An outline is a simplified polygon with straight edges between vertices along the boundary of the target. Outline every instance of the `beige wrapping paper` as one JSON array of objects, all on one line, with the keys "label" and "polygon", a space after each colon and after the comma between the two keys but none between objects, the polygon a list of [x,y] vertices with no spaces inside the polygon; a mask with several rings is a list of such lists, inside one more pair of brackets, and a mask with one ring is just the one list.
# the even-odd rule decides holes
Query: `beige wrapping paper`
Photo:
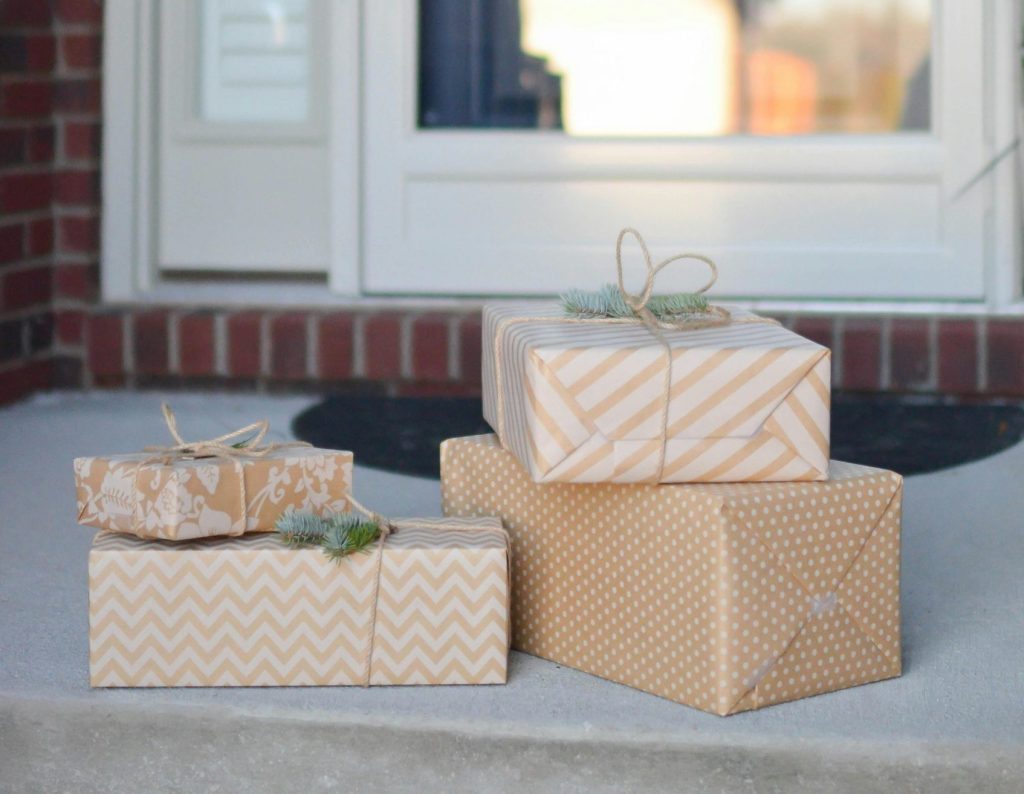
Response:
[{"label": "beige wrapping paper", "polygon": [[278,517],[288,508],[325,514],[347,511],[352,475],[352,453],[296,446],[283,447],[258,458],[182,458],[169,463],[156,462],[151,452],[75,459],[78,523],[109,531],[135,534],[141,537],[178,540],[272,530]]},{"label": "beige wrapping paper", "polygon": [[373,685],[450,684],[498,684],[506,681],[508,642],[508,565],[506,537],[498,518],[416,521],[414,526],[399,529],[385,539],[375,620],[373,596],[377,552],[352,555],[335,564],[319,548],[289,549],[272,534],[172,543],[104,533],[97,535],[89,557],[90,627],[90,674],[93,687],[365,685],[367,653],[372,646],[369,683]]},{"label": "beige wrapping paper", "polygon": [[832,461],[829,481],[805,483],[658,485],[611,485],[536,484],[492,435],[447,440],[441,448],[444,513],[451,516],[500,515],[513,540],[513,648],[714,713],[725,715],[900,675],[901,668],[899,587],[901,478],[892,472]]},{"label": "beige wrapping paper", "polygon": [[664,345],[642,324],[598,320],[567,322],[560,306],[504,305],[485,306],[483,340],[483,398],[485,418],[537,482],[616,483],[650,482],[658,476],[663,425],[666,432],[661,482],[811,481],[825,479],[829,461],[830,351],[776,324],[752,321],[750,313],[733,312],[733,324],[696,330],[663,330],[664,340],[673,351],[668,419],[663,422],[667,361]]}]

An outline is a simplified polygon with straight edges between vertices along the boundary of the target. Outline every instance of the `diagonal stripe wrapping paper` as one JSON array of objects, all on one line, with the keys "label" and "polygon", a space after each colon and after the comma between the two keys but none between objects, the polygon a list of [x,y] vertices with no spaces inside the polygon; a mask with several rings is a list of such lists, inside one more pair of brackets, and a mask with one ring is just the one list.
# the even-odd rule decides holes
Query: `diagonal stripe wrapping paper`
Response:
[{"label": "diagonal stripe wrapping paper", "polygon": [[832,461],[829,480],[823,482],[665,485],[536,484],[493,435],[449,439],[441,445],[443,511],[450,516],[499,515],[513,543],[513,648],[721,716],[897,676],[901,674],[900,563],[902,477],[890,471]]},{"label": "diagonal stripe wrapping paper", "polygon": [[[651,482],[658,474],[667,362],[664,348],[643,325],[596,321],[567,323],[559,305],[493,304],[484,308],[483,347],[483,415],[499,435],[502,444],[524,464],[535,482],[622,483]],[[663,333],[673,356],[662,482],[819,481],[828,477],[831,355],[828,349],[773,323],[735,322],[725,326]],[[751,318],[750,313],[732,312],[735,319]]]},{"label": "diagonal stripe wrapping paper", "polygon": [[384,547],[375,623],[373,619],[374,553],[352,555],[335,564],[317,548],[289,549],[273,534],[259,534],[176,543],[108,533],[97,534],[89,558],[90,628],[90,674],[93,687],[363,685],[371,628],[375,625],[369,683],[375,685],[453,684],[501,684],[507,680],[509,589],[506,537],[499,518],[421,520],[388,536]]}]

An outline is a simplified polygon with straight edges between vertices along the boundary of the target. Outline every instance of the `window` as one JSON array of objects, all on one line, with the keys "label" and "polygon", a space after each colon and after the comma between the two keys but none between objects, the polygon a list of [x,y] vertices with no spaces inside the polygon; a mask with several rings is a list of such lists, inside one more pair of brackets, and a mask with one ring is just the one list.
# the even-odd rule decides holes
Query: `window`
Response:
[{"label": "window", "polygon": [[[698,250],[717,259],[722,273],[715,294],[732,299],[943,301],[1002,306],[1019,299],[1017,164],[1009,152],[1016,137],[1018,12],[1014,0],[735,0],[328,0],[110,0],[106,95],[131,97],[130,109],[110,109],[107,148],[128,145],[134,157],[106,168],[105,290],[116,296],[148,294],[170,279],[227,272],[321,279],[337,294],[469,296],[550,294],[611,279],[612,241],[623,224],[639,227],[657,251]],[[127,231],[114,214],[124,175],[143,200]],[[666,272],[663,286],[685,288],[688,274]]]}]

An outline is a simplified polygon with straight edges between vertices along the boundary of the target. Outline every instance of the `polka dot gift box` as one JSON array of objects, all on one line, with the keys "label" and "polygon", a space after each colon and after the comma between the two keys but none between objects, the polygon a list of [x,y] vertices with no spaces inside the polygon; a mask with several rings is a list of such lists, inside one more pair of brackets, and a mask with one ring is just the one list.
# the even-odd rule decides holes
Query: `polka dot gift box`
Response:
[{"label": "polka dot gift box", "polygon": [[500,515],[513,540],[513,647],[520,650],[716,714],[726,715],[901,675],[899,594],[901,477],[889,471],[832,461],[826,482],[642,485],[534,483],[520,462],[491,435],[451,439],[441,446],[443,506],[449,516]]}]

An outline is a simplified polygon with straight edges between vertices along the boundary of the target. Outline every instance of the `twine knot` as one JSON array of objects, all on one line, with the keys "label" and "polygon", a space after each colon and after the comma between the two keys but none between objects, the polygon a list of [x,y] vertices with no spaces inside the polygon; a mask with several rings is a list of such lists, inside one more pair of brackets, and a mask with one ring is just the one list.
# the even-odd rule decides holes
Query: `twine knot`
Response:
[{"label": "twine knot", "polygon": [[297,441],[261,444],[269,430],[269,422],[265,419],[257,421],[211,439],[192,441],[185,441],[178,430],[176,417],[173,411],[167,403],[162,403],[161,408],[167,428],[175,443],[168,446],[152,445],[144,447],[144,451],[156,453],[155,458],[164,459],[217,457],[228,458],[250,457],[261,458],[280,448],[298,446],[311,446],[307,442]]},{"label": "twine knot", "polygon": [[[710,305],[706,310],[676,317],[671,321],[659,320],[648,307],[658,273],[671,263],[683,260],[692,260],[704,263],[710,269],[710,279],[692,294],[700,295],[708,291],[717,282],[718,270],[713,260],[703,255],[689,252],[673,255],[655,265],[645,240],[637,230],[628,226],[619,232],[616,243],[617,286],[623,301],[647,327],[669,329],[705,327],[728,324],[731,318],[729,311],[722,307]],[[643,256],[646,272],[644,286],[640,294],[632,294],[625,287],[622,251],[626,236],[632,236],[639,245]]]}]

